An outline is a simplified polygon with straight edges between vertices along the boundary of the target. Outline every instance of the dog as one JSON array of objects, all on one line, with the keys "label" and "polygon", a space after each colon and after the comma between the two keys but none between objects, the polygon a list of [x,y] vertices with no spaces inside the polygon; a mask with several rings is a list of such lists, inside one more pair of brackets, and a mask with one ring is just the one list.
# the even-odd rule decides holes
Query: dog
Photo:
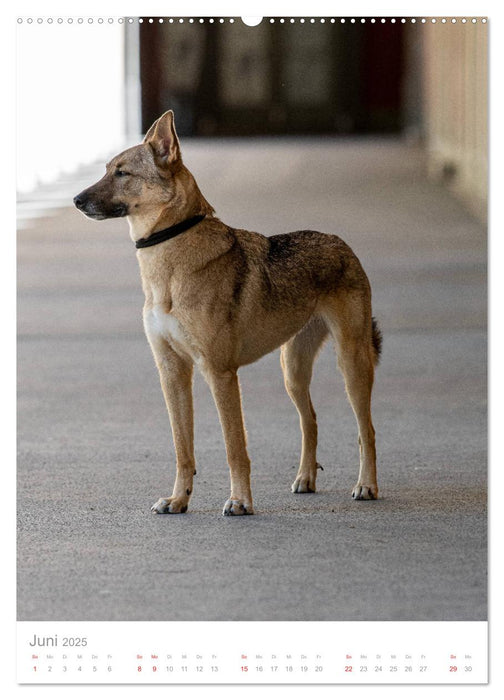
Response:
[{"label": "dog", "polygon": [[250,468],[237,370],[281,346],[281,363],[286,389],[299,414],[302,438],[299,469],[291,490],[297,494],[316,491],[317,464],[317,422],[309,391],[314,360],[327,335],[333,337],[349,400],[356,418],[359,432],[360,470],[352,495],[355,500],[372,500],[378,497],[375,438],[371,414],[371,397],[375,368],[381,352],[381,333],[372,315],[370,283],[358,259],[349,246],[336,235],[307,230],[271,236],[235,229],[223,223],[203,196],[192,174],[183,163],[173,113],[170,109],[151,126],[142,143],[126,150],[109,161],[102,179],[73,198],[77,208],[93,220],[126,216],[137,254],[145,298],[143,324],[159,372],[161,385],[170,419],[176,455],[176,476],[172,496],[161,498],[150,509],[155,513],[186,513],[192,492],[194,473],[192,378],[195,364],[209,385],[220,417],[230,471],[231,491],[222,515],[251,515],[254,511],[250,482]]}]

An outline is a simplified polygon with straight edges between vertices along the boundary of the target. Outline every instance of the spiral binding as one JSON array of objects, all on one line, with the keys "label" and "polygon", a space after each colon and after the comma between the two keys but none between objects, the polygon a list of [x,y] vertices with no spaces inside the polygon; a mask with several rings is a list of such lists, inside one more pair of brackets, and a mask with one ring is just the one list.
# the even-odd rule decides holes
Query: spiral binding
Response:
[{"label": "spiral binding", "polygon": [[[73,17],[43,18],[19,17],[16,23],[59,24],[111,24],[115,23],[124,24],[161,24],[165,23],[172,24],[178,23],[201,24],[207,23],[212,24],[236,23],[241,18],[185,17],[168,18],[162,17],[152,17],[148,18],[138,17],[123,17],[93,18]],[[424,18],[410,17],[406,18],[384,17],[379,18],[347,17],[336,18],[326,17],[309,18],[293,17],[267,17],[262,20],[270,24],[293,24],[297,23],[304,24],[328,23],[333,24],[337,23],[362,24],[368,23],[372,24],[379,23],[404,24],[408,23],[415,24],[434,24],[438,23],[445,24],[484,24],[488,21],[486,17],[474,18],[459,17],[447,18]]]}]

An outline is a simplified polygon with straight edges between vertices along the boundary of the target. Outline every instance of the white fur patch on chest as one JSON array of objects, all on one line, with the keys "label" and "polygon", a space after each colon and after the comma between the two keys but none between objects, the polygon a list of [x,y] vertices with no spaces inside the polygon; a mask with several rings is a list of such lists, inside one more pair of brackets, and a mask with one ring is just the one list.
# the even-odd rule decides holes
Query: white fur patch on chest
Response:
[{"label": "white fur patch on chest", "polygon": [[187,342],[186,336],[180,323],[172,313],[167,313],[162,309],[161,305],[155,305],[149,312],[145,320],[146,328],[149,334],[160,336],[164,339],[172,344],[186,346]]},{"label": "white fur patch on chest", "polygon": [[144,325],[147,336],[151,344],[156,344],[156,340],[161,339],[168,343],[177,353],[190,359],[200,367],[203,360],[203,355],[188,331],[184,327],[182,323],[171,313],[167,313],[163,308],[161,304],[156,304],[147,311],[144,311]]}]

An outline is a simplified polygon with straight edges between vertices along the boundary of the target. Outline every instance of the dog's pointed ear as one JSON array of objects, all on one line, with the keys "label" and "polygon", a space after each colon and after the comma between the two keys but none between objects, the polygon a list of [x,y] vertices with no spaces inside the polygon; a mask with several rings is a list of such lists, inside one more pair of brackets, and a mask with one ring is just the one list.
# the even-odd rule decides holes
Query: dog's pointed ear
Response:
[{"label": "dog's pointed ear", "polygon": [[152,138],[154,134],[156,128],[159,121],[159,119],[158,118],[151,126],[145,135],[145,136],[143,140],[143,144],[145,144],[149,142]]},{"label": "dog's pointed ear", "polygon": [[175,130],[174,115],[173,111],[169,110],[162,115],[149,129],[144,139],[143,143],[148,144],[152,147],[157,160],[164,166],[168,166],[173,164],[181,159],[180,144]]}]

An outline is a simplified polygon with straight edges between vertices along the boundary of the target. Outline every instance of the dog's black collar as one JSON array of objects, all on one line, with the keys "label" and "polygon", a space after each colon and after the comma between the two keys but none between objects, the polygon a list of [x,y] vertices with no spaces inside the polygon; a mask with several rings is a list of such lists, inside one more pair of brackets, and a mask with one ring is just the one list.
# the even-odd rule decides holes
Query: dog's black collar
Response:
[{"label": "dog's black collar", "polygon": [[205,218],[205,214],[199,214],[160,231],[154,233],[147,237],[139,239],[135,243],[136,248],[142,248],[149,247],[170,239],[184,232],[194,226]]}]

